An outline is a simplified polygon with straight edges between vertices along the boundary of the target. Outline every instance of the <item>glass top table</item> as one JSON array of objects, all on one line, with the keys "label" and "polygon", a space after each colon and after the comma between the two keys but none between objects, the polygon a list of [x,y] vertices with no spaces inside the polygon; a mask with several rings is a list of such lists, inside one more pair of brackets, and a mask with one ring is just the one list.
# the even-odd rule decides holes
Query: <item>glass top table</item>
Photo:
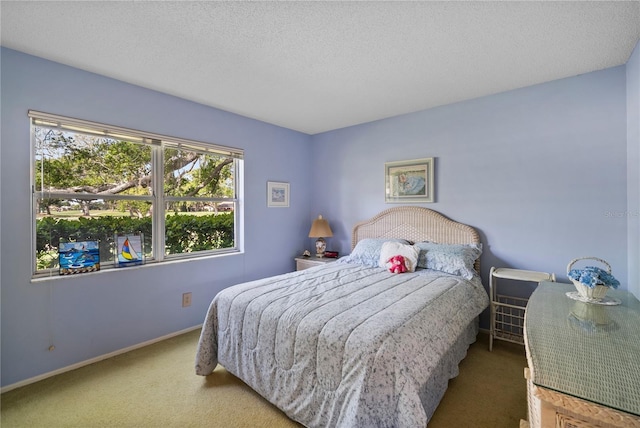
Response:
[{"label": "glass top table", "polygon": [[566,293],[577,291],[573,285],[553,282],[541,282],[529,299],[525,316],[525,337],[530,364],[535,385],[587,400],[614,409],[640,416],[640,302],[629,292],[610,289],[606,298],[621,300],[621,305],[602,305],[577,301],[567,297]]}]

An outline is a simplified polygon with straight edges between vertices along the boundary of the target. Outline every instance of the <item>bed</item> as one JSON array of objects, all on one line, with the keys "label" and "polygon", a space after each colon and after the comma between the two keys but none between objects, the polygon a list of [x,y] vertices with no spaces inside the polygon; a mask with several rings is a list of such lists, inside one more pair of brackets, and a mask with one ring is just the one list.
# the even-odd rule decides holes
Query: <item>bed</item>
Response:
[{"label": "bed", "polygon": [[[481,246],[479,236],[472,227],[451,220],[434,211],[419,207],[394,207],[355,225],[352,234],[352,253],[333,263],[237,285],[223,290],[213,299],[205,319],[197,351],[195,366],[197,375],[207,376],[220,364],[293,419],[308,427],[425,427],[447,389],[448,380],[458,375],[458,366],[478,333],[478,316],[488,305],[488,297],[478,275]],[[389,248],[402,248],[418,255],[415,272],[391,274],[381,259]]]}]

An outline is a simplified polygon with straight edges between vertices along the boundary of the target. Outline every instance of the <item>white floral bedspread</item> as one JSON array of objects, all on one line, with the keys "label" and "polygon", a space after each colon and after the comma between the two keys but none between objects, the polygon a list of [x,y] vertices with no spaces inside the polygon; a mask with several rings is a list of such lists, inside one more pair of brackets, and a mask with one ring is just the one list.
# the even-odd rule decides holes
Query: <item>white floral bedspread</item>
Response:
[{"label": "white floral bedspread", "polygon": [[305,270],[237,285],[221,291],[212,302],[205,320],[196,356],[196,373],[205,376],[210,374],[219,363],[295,420],[309,427],[425,427],[444,391],[429,391],[427,387],[438,364],[448,366],[443,388],[450,377],[456,376],[458,363],[475,337],[466,338],[461,356],[452,358],[450,350],[460,334],[488,304],[487,294],[478,278],[472,280],[427,270],[414,273],[392,274],[383,269],[338,262]]}]

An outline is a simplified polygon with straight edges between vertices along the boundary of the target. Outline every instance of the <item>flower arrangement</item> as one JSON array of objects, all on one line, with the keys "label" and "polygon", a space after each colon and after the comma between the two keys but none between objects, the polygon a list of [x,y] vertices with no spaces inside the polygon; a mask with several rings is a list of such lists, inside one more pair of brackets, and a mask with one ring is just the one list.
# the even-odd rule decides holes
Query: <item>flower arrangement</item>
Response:
[{"label": "flower arrangement", "polygon": [[[567,275],[574,285],[582,297],[590,301],[599,301],[604,298],[609,288],[616,288],[621,284],[611,273],[611,266],[605,261],[601,259],[593,257],[585,257],[572,260],[567,267]],[[589,259],[598,261],[607,266],[607,270],[592,266],[589,266],[583,269],[572,269],[573,264],[580,260],[584,260]]]},{"label": "flower arrangement", "polygon": [[594,288],[597,285],[602,285],[608,287],[617,288],[621,283],[610,273],[600,268],[591,266],[588,266],[583,269],[573,269],[568,272],[568,277],[585,285],[590,288]]}]

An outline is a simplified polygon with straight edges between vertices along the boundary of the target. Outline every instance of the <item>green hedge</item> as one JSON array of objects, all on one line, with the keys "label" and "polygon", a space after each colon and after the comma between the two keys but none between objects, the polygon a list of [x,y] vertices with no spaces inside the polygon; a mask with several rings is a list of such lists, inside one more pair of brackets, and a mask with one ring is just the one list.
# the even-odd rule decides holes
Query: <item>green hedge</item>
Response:
[{"label": "green hedge", "polygon": [[166,222],[167,226],[166,231],[165,243],[166,251],[170,254],[175,254],[212,249],[225,248],[229,248],[234,246],[234,217],[233,213],[229,213],[215,214],[203,216],[181,215],[176,213],[167,217]]},{"label": "green hedge", "polygon": [[[113,245],[115,233],[122,234],[144,233],[145,254],[149,257],[151,253],[152,233],[152,223],[150,217],[141,218],[106,216],[104,217],[86,218],[82,217],[77,220],[58,219],[47,217],[37,221],[36,228],[36,247],[38,262],[38,269],[52,268],[57,266],[57,246],[59,242],[94,240],[100,241],[100,256],[102,261],[113,260]],[[200,216],[177,214],[167,216],[166,221],[165,253],[170,254],[178,254],[211,249],[230,248],[234,246],[234,213],[220,213]]]}]

